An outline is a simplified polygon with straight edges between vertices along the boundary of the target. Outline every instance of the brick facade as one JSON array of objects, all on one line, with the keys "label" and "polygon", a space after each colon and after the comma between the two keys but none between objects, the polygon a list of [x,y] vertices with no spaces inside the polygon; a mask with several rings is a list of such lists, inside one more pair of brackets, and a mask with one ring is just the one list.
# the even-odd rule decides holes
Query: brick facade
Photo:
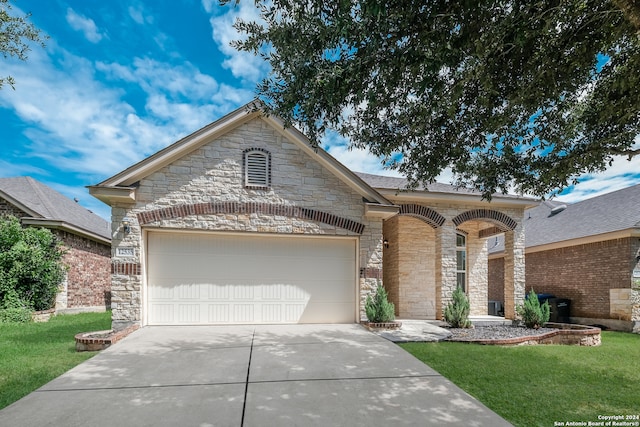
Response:
[{"label": "brick facade", "polygon": [[[640,265],[636,258],[640,249],[640,240],[636,237],[628,237],[527,253],[526,257],[526,291],[533,289],[538,293],[548,293],[560,298],[567,298],[571,300],[571,317],[576,318],[593,319],[596,323],[602,320],[607,320],[640,322],[640,282],[633,278],[633,269],[640,269]],[[490,281],[489,294],[499,300],[501,287],[500,272],[504,264],[504,258],[498,257],[490,260]]]},{"label": "brick facade", "polygon": [[63,259],[64,264],[68,266],[67,279],[63,290],[58,297],[57,304],[57,309],[97,308],[107,309],[111,306],[110,246],[106,244],[97,242],[74,234],[58,230],[53,230],[54,234],[65,244],[66,253]]},{"label": "brick facade", "polygon": [[[526,276],[527,292],[532,288],[539,293],[551,293],[558,297],[571,299],[571,317],[602,318],[611,318],[610,305],[610,289],[631,288],[632,262],[634,258],[633,241],[638,239],[624,238],[580,245],[527,254]],[[630,312],[628,318],[619,320],[631,320]]]},{"label": "brick facade", "polygon": [[498,258],[490,258],[488,262],[488,301],[495,301],[504,302],[504,260],[503,256]]},{"label": "brick facade", "polygon": [[27,215],[27,214],[2,198],[0,198],[0,216],[6,215],[10,216],[14,216],[20,218]]},{"label": "brick facade", "polygon": [[[68,268],[65,281],[61,284],[59,293],[56,297],[56,310],[79,309],[87,309],[102,310],[110,308],[110,289],[111,285],[110,266],[110,244],[100,243],[81,236],[57,229],[51,229],[55,236],[64,244],[66,253],[63,258],[63,262]],[[21,218],[29,215],[0,197],[0,215],[10,215]]]},{"label": "brick facade", "polygon": [[[308,155],[295,143],[290,141],[262,119],[254,118],[142,179],[137,187],[135,205],[112,206],[112,225],[114,238],[112,242],[112,317],[114,330],[143,321],[143,275],[122,266],[142,266],[144,262],[144,228],[158,228],[219,231],[237,231],[249,233],[308,234],[335,236],[357,236],[359,241],[359,266],[362,272],[359,279],[360,317],[364,318],[364,299],[381,282],[382,256],[382,219],[364,217],[363,197]],[[271,185],[269,189],[254,189],[245,187],[242,167],[243,153],[247,149],[263,149],[271,155]],[[121,224],[124,217],[131,218],[131,232],[124,234]],[[126,248],[130,252],[122,256],[117,248]]]}]

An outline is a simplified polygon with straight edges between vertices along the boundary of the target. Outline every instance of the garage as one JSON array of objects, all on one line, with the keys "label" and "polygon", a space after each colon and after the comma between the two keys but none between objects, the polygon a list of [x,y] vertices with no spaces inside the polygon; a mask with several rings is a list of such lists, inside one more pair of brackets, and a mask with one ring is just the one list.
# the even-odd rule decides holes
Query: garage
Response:
[{"label": "garage", "polygon": [[353,238],[229,233],[198,233],[149,231],[147,235],[147,250],[146,323],[150,325],[180,325],[264,323],[355,323],[357,309],[356,248],[357,240]]}]

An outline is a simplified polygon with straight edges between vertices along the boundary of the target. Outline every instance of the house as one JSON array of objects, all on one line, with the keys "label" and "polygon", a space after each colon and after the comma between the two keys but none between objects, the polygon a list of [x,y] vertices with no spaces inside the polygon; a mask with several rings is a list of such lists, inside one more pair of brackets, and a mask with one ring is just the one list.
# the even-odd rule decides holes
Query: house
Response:
[{"label": "house", "polygon": [[465,286],[471,297],[473,314],[487,314],[487,260],[486,239],[497,233],[506,233],[508,245],[504,285],[508,318],[514,315],[514,305],[524,297],[524,249],[523,212],[532,200],[497,195],[491,203],[482,200],[479,194],[442,185],[403,192],[404,181],[352,172],[320,148],[314,148],[303,134],[248,104],[89,189],[91,194],[112,207],[113,230],[112,289],[113,328],[118,330],[132,324],[151,325],[249,323],[350,323],[365,320],[364,303],[368,294],[384,283],[401,317],[439,319],[456,286]]},{"label": "house", "polygon": [[103,311],[110,307],[110,263],[111,247],[110,224],[77,203],[44,184],[30,177],[0,178],[0,215],[11,215],[19,218],[23,226],[43,227],[51,230],[58,239],[64,244],[66,252],[62,261],[68,266],[67,276],[56,299],[56,312],[73,311]]},{"label": "house", "polygon": [[[571,204],[554,201],[546,201],[525,212],[526,246],[526,287],[528,292],[532,288],[538,293],[546,293],[571,300],[570,311],[572,323],[596,324],[615,329],[640,331],[640,184],[626,188]],[[490,278],[489,299],[501,301],[503,250],[500,239],[489,241],[490,259]]]}]

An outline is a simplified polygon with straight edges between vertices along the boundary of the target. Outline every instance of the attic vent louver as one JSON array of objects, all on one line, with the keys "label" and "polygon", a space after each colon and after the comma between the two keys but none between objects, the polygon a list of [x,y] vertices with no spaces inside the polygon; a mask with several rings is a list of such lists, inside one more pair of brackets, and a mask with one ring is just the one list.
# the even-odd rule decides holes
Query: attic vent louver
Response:
[{"label": "attic vent louver", "polygon": [[565,204],[561,204],[551,209],[550,214],[552,216],[557,214],[563,211],[567,208],[567,205]]},{"label": "attic vent louver", "polygon": [[271,168],[270,167],[270,154],[266,150],[256,149],[252,149],[244,151],[244,160],[245,186],[251,188],[259,188],[263,189],[269,187],[270,183]]}]

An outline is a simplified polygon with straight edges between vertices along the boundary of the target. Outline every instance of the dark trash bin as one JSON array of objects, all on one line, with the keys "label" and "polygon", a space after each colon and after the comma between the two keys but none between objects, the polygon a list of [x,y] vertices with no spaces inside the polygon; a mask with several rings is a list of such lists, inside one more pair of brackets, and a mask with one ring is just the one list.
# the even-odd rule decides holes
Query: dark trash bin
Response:
[{"label": "dark trash bin", "polygon": [[550,307],[550,322],[563,323],[570,323],[570,306],[571,300],[564,298],[549,298],[548,300]]}]

